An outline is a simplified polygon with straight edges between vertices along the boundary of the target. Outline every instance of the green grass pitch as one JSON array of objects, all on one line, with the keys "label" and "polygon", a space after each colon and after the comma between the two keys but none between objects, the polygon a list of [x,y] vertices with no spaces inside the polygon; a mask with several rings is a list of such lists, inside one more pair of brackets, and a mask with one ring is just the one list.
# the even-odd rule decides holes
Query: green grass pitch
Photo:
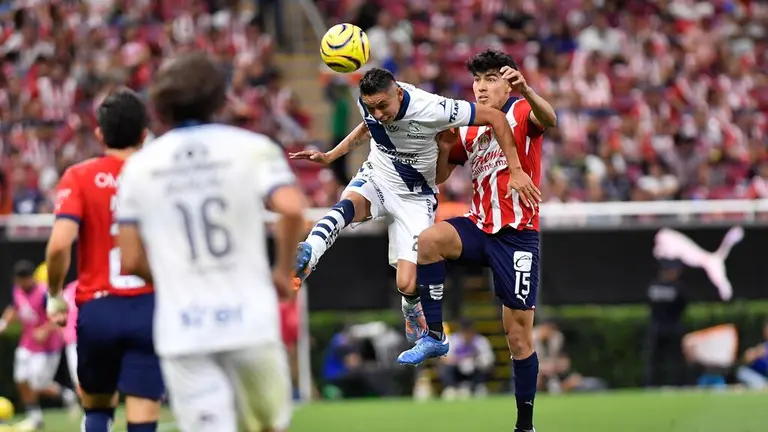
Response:
[{"label": "green grass pitch", "polygon": [[[586,395],[540,396],[536,404],[536,426],[538,432],[649,432],[761,432],[768,431],[768,393],[708,392],[649,391],[645,392],[620,392]],[[417,402],[406,399],[351,401],[316,403],[297,408],[291,428],[291,432],[389,432],[401,430],[448,432],[476,431],[480,432],[513,431],[515,412],[515,403],[512,397],[493,397],[488,399],[450,402],[438,401]],[[65,412],[52,411],[47,414],[45,432],[60,432],[77,430],[77,421],[69,420]],[[166,412],[162,431],[174,431],[171,416]],[[124,431],[124,424],[118,419],[116,431]]]}]

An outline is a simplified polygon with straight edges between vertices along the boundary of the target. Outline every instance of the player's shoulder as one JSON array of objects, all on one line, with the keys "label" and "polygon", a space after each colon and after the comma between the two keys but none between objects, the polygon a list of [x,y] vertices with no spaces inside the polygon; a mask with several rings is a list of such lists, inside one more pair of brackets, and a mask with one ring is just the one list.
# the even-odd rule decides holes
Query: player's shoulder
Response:
[{"label": "player's shoulder", "polygon": [[511,97],[507,102],[503,110],[506,112],[506,116],[511,119],[514,118],[519,119],[528,115],[531,110],[530,103],[524,98],[517,98]]}]

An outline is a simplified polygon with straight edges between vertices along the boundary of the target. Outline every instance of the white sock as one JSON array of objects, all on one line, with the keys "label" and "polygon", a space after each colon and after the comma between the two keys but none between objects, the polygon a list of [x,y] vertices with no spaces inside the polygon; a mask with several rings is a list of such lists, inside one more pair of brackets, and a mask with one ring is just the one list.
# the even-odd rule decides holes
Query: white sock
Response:
[{"label": "white sock", "polygon": [[353,219],[354,215],[350,214],[350,207],[353,214],[354,208],[349,200],[342,200],[327,213],[326,216],[316,223],[306,241],[312,248],[312,254],[309,266],[313,269],[317,264],[319,260],[329,248],[333,245],[342,229],[346,227],[349,221]]},{"label": "white sock", "polygon": [[409,302],[405,297],[401,296],[401,306],[403,311],[406,312],[410,311],[417,307],[419,303],[418,301],[414,303]]}]

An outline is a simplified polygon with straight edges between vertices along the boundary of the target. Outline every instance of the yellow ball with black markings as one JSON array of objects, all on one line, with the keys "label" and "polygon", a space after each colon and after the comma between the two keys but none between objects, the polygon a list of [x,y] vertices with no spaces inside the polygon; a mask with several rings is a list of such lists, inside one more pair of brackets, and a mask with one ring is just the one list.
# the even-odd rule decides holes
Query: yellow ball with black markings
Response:
[{"label": "yellow ball with black markings", "polygon": [[368,61],[370,53],[370,45],[367,36],[363,30],[356,26],[348,23],[334,25],[326,32],[321,41],[321,47],[320,51],[323,62],[331,69],[337,72],[344,73],[354,72],[360,68]]}]

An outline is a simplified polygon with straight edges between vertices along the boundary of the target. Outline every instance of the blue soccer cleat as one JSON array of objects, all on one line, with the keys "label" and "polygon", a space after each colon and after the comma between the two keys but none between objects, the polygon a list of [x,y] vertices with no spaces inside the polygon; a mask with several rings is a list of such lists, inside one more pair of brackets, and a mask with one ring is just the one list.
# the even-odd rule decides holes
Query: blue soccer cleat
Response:
[{"label": "blue soccer cleat", "polygon": [[430,336],[425,336],[418,340],[413,348],[403,352],[398,356],[397,361],[400,364],[418,366],[426,360],[430,358],[442,357],[448,354],[449,350],[449,343],[444,333],[440,342]]},{"label": "blue soccer cleat", "polygon": [[313,269],[311,268],[310,263],[312,255],[312,246],[306,242],[300,242],[298,248],[294,273],[294,289],[299,290],[303,282],[311,273]]}]

